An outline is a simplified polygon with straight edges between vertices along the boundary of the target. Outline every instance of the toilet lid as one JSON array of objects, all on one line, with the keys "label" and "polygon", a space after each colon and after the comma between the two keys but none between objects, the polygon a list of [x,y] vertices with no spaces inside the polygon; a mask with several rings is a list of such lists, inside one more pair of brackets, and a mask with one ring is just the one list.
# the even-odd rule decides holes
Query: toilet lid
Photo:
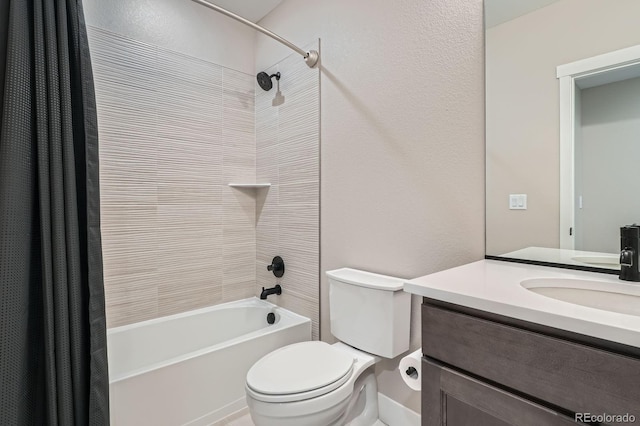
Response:
[{"label": "toilet lid", "polygon": [[286,395],[302,393],[330,386],[351,372],[354,361],[352,356],[324,342],[314,341],[289,345],[267,354],[252,366],[247,375],[247,386],[256,392],[268,395]]}]

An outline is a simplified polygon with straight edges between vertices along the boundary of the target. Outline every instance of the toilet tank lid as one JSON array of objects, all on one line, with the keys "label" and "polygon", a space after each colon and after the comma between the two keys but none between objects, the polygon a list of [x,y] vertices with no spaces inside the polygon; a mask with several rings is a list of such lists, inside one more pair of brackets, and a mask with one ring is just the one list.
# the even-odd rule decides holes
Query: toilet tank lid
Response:
[{"label": "toilet tank lid", "polygon": [[342,268],[337,270],[327,271],[326,274],[330,279],[358,286],[388,291],[398,291],[403,290],[404,279],[400,278],[377,274],[369,272],[348,268]]}]

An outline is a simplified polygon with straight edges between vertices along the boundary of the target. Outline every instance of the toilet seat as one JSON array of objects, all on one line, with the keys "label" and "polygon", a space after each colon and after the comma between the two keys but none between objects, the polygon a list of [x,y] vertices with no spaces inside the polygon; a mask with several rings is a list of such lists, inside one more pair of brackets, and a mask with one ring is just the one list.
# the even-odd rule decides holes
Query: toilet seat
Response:
[{"label": "toilet seat", "polygon": [[314,341],[294,344],[279,349],[267,355],[254,364],[247,374],[247,392],[256,400],[267,402],[289,402],[300,401],[317,397],[328,393],[338,388],[347,382],[352,375],[354,366],[354,358],[351,353],[346,352],[324,342]]}]

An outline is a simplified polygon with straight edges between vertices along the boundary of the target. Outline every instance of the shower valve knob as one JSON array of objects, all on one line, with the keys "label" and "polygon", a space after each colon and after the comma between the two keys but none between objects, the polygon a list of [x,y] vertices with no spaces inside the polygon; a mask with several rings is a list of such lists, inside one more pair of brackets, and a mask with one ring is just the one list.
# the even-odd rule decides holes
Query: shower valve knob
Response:
[{"label": "shower valve knob", "polygon": [[284,275],[285,267],[283,259],[279,256],[275,256],[272,261],[272,264],[268,265],[267,268],[268,271],[272,271],[275,276],[279,278],[283,276]]}]

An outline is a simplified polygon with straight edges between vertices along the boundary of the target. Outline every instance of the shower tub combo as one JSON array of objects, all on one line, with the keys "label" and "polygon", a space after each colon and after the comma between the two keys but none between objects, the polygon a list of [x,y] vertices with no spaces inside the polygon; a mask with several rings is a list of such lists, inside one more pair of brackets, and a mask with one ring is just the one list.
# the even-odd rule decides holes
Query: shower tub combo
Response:
[{"label": "shower tub combo", "polygon": [[[115,426],[145,425],[164,426],[188,425],[193,426],[209,425],[246,406],[244,389],[246,373],[258,359],[277,348],[293,343],[311,340],[311,320],[256,298],[251,298],[110,329],[108,333],[108,347],[110,378],[111,424]],[[275,322],[270,325],[267,319],[269,313],[275,314]]]}]

